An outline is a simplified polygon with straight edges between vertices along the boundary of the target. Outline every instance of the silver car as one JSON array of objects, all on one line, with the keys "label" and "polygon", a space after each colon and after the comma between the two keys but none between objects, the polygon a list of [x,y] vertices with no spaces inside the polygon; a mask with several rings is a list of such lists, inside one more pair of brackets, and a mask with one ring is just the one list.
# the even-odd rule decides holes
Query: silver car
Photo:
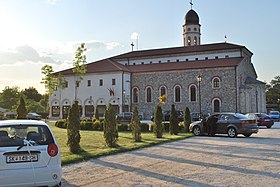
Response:
[{"label": "silver car", "polygon": [[14,186],[12,187],[39,186],[61,186],[61,173],[62,175],[60,152],[58,145],[53,134],[47,124],[42,121],[28,120],[7,120],[5,121],[0,121],[0,186],[5,187]]}]

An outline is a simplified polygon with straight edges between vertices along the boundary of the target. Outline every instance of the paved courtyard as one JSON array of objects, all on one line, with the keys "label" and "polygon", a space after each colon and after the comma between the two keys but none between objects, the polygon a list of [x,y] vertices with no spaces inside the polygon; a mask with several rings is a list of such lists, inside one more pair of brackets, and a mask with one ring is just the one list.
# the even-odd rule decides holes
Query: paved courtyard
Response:
[{"label": "paved courtyard", "polygon": [[219,136],[211,137],[206,136],[194,137],[179,141],[133,151],[100,158],[63,167],[63,186],[67,187],[82,186],[114,187],[117,186],[124,187],[128,186],[141,187],[166,187],[170,186],[174,187],[185,186],[247,186],[280,187],[280,124],[278,121],[271,129],[261,128],[259,134],[253,134],[249,139],[240,134],[237,138],[229,138],[223,135]]}]

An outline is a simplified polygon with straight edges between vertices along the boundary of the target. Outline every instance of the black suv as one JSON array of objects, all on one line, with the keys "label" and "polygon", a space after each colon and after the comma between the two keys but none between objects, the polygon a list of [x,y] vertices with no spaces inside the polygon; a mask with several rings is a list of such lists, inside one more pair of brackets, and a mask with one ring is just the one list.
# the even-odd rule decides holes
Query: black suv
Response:
[{"label": "black suv", "polygon": [[[164,111],[163,114],[163,121],[169,121],[170,116],[171,112],[169,109],[168,111]],[[175,111],[177,112],[177,116],[179,121],[180,122],[184,121],[184,112],[182,111]],[[154,119],[154,115],[151,116],[151,121],[155,120]]]}]

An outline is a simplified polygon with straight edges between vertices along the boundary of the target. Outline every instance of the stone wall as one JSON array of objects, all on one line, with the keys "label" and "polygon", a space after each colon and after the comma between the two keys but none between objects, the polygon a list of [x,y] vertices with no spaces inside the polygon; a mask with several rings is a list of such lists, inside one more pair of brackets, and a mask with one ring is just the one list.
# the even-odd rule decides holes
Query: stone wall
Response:
[{"label": "stone wall", "polygon": [[[191,112],[199,112],[199,100],[197,96],[197,102],[191,102],[189,98],[189,88],[192,84],[198,86],[197,79],[198,75],[201,75],[202,79],[201,86],[201,108],[203,114],[212,113],[213,111],[212,102],[215,97],[221,100],[221,111],[234,112],[236,111],[236,94],[235,71],[235,67],[229,67],[225,68],[198,69],[194,70],[171,71],[161,72],[135,73],[132,76],[132,87],[139,87],[139,103],[132,105],[138,107],[139,111],[143,113],[145,119],[149,119],[152,114],[153,114],[155,105],[159,103],[158,96],[159,98],[159,90],[161,86],[165,86],[167,89],[167,100],[166,104],[162,105],[164,110],[170,110],[172,104],[175,104],[177,110],[181,110],[184,111],[186,106],[188,106]],[[174,103],[174,88],[178,84],[181,88],[181,102]],[[152,87],[153,90],[152,95],[152,103],[146,103],[145,98],[146,93],[145,91],[148,86]],[[212,86],[212,81],[214,77],[218,77],[221,81],[221,87],[215,90]],[[198,96],[198,88],[197,90],[197,94]]]}]

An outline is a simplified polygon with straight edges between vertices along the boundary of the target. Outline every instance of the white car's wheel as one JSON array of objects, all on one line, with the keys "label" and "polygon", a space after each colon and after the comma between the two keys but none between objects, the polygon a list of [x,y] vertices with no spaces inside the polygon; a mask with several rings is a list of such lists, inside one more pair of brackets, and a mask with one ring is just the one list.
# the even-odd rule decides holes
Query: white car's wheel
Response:
[{"label": "white car's wheel", "polygon": [[193,127],[193,133],[196,137],[197,136],[201,135],[201,128],[200,127],[196,125],[196,126]]}]

